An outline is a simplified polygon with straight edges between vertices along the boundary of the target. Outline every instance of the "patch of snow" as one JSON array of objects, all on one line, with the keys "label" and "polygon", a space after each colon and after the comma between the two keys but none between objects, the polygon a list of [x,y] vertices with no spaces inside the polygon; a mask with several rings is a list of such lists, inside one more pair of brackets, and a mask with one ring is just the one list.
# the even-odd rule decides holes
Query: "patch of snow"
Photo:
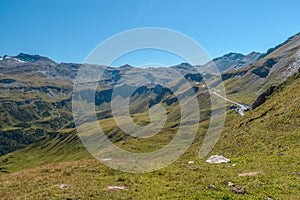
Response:
[{"label": "patch of snow", "polygon": [[194,161],[189,161],[188,164],[194,164]]},{"label": "patch of snow", "polygon": [[19,63],[27,63],[25,61],[15,58],[12,58]]},{"label": "patch of snow", "polygon": [[226,163],[230,162],[230,159],[226,158],[222,156],[216,155],[211,156],[208,160],[205,161],[210,164],[215,164]]}]

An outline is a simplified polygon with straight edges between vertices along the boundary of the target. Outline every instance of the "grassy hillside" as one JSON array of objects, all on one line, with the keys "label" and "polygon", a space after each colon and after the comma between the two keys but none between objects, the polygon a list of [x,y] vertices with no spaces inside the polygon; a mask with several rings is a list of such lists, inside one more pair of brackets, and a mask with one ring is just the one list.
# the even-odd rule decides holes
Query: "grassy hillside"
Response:
[{"label": "grassy hillside", "polygon": [[[111,117],[110,106],[114,93],[118,101],[130,98],[130,110],[131,114],[143,113],[156,104],[162,104],[166,107],[173,106],[178,100],[172,92],[177,91],[179,96],[190,95],[186,88],[190,84],[197,95],[201,104],[200,110],[204,111],[204,120],[211,110],[208,109],[210,101],[207,88],[214,87],[218,88],[224,83],[229,99],[241,103],[250,105],[264,91],[272,85],[277,85],[298,70],[300,57],[300,34],[297,34],[278,46],[270,50],[266,54],[252,53],[247,56],[231,53],[214,60],[224,71],[222,75],[223,82],[210,74],[198,74],[197,70],[203,70],[203,66],[192,66],[187,63],[183,63],[169,68],[149,68],[145,69],[126,66],[115,68],[96,65],[85,65],[70,63],[55,63],[48,58],[35,55],[21,54],[17,56],[7,56],[0,61],[0,155],[25,147],[43,138],[54,134],[65,128],[75,127],[73,123],[71,98],[74,82],[79,69],[89,66],[95,71],[103,73],[103,80],[96,81],[98,86],[96,94],[93,93],[91,82],[83,89],[78,97],[84,99],[88,97],[87,101],[94,101],[99,113],[100,119]],[[204,83],[204,77],[208,81]],[[189,84],[185,84],[186,80]]]},{"label": "grassy hillside", "polygon": [[[22,148],[34,142],[47,135],[53,134],[63,127],[68,126],[72,123],[72,119],[70,101],[70,94],[72,90],[72,86],[70,81],[65,80],[48,78],[38,71],[43,66],[38,66],[6,67],[2,67],[0,62],[0,67],[3,74],[0,74],[0,82],[3,80],[12,80],[13,82],[0,83],[0,156],[14,150]],[[11,71],[15,69],[20,71]]]},{"label": "grassy hillside", "polygon": [[23,169],[32,168],[53,163],[57,163],[76,160],[91,157],[81,143],[80,140],[73,129],[68,129],[61,132],[61,133],[43,137],[43,138],[31,145],[22,149],[15,151],[5,155],[0,158],[0,171],[5,173],[6,172],[14,172],[19,171]]},{"label": "grassy hillside", "polygon": [[[300,92],[300,77],[298,73],[279,86],[277,90],[267,98],[267,101],[243,117],[228,111],[226,126],[220,139],[210,155],[219,154],[231,159],[231,163],[213,165],[205,163],[204,159],[198,159],[198,154],[208,121],[201,122],[199,132],[194,143],[180,159],[164,169],[149,173],[137,174],[129,174],[111,169],[93,159],[89,155],[82,147],[72,130],[65,131],[64,136],[60,135],[50,140],[46,138],[35,145],[16,151],[4,156],[0,159],[2,170],[11,172],[10,174],[1,173],[0,190],[1,199],[45,199],[252,199],[264,199],[268,196],[274,199],[300,199],[300,163],[299,159],[300,143]],[[231,190],[232,186],[228,186],[228,182],[245,187],[246,195],[234,194]],[[114,191],[108,190],[107,186],[125,186],[127,190]],[[67,184],[65,188],[60,188],[59,184]],[[44,165],[52,162],[60,162],[57,164]],[[194,165],[187,163],[191,160],[195,161]],[[128,140],[129,144],[136,145],[133,141]],[[214,185],[213,189],[208,185]],[[20,171],[25,168],[32,168]],[[41,165],[45,166],[33,168]]]}]

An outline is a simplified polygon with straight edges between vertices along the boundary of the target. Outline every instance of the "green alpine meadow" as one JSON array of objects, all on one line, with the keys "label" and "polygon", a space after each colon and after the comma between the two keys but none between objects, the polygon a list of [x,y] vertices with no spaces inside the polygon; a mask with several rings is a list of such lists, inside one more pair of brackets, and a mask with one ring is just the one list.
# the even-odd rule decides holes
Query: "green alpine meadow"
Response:
[{"label": "green alpine meadow", "polygon": [[[300,43],[298,2],[290,0],[286,2],[184,1],[136,1],[44,1],[29,1],[0,2],[0,15],[0,196],[0,200],[38,200],[42,199],[57,200],[150,200],[155,199],[186,200],[300,200]],[[204,63],[192,63],[202,58]],[[202,49],[202,55],[198,54],[197,49]]]}]

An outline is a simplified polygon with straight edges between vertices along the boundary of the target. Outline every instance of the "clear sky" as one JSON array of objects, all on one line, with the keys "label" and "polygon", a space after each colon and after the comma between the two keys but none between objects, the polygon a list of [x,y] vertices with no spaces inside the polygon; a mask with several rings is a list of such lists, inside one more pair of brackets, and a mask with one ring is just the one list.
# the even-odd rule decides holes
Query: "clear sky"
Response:
[{"label": "clear sky", "polygon": [[[22,52],[32,54],[38,54],[46,56],[58,62],[82,62],[91,50],[104,40],[113,35],[129,29],[144,27],[161,27],[173,29],[191,37],[204,47],[211,57],[216,57],[231,52],[238,52],[246,54],[252,51],[264,52],[268,49],[282,42],[300,31],[300,1],[296,0],[227,0],[179,0],[70,0],[0,0],[0,55],[16,55]],[[134,65],[139,65],[145,62],[146,56],[140,55],[121,59],[117,64],[124,62]],[[176,57],[161,55],[152,61],[170,65],[180,61]],[[156,57],[155,53],[148,57]]]}]

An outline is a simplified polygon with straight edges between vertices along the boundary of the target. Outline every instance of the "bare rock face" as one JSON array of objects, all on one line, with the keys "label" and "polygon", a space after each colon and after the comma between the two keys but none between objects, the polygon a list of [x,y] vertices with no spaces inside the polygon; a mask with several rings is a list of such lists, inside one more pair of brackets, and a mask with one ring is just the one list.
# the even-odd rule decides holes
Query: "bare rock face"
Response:
[{"label": "bare rock face", "polygon": [[244,67],[248,66],[256,62],[262,55],[261,53],[256,52],[252,52],[247,55],[245,55],[238,53],[232,53],[232,52],[220,57],[213,59],[213,63],[210,62],[206,64],[208,67],[209,70],[209,66],[215,64],[220,72],[224,72],[237,70]]},{"label": "bare rock face", "polygon": [[211,156],[208,160],[205,161],[210,164],[215,164],[226,163],[230,162],[230,159],[226,158],[222,156],[216,155]]},{"label": "bare rock face", "polygon": [[253,102],[252,109],[254,109],[263,104],[267,99],[267,97],[274,93],[274,92],[279,88],[275,86],[271,86],[268,90],[264,92],[260,95],[258,97],[254,103]]}]

